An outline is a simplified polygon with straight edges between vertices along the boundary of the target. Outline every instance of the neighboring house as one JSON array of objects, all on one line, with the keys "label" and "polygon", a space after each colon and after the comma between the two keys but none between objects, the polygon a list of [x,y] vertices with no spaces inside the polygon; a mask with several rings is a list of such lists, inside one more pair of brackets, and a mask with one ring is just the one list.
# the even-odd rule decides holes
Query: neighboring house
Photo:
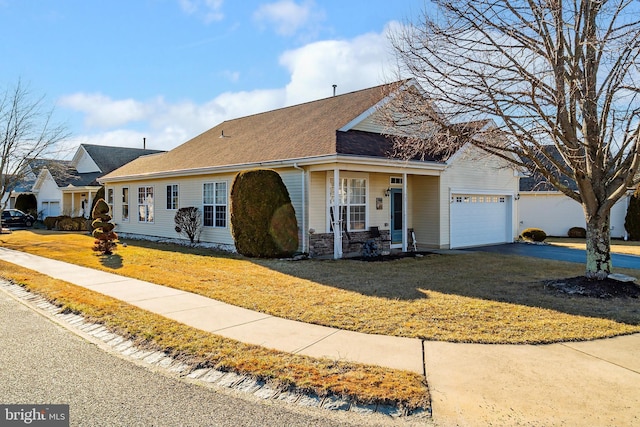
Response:
[{"label": "neighboring house", "polygon": [[[230,189],[238,171],[267,167],[279,173],[288,189],[299,221],[300,250],[314,256],[342,257],[343,253],[359,251],[362,242],[372,237],[381,238],[386,248],[413,249],[413,234],[418,248],[457,248],[513,241],[517,228],[514,205],[519,176],[500,159],[480,154],[470,145],[465,145],[449,157],[431,157],[423,161],[390,159],[387,155],[392,143],[376,120],[377,108],[385,103],[384,87],[380,86],[224,122],[168,152],[140,158],[100,178],[108,190],[115,193],[113,215],[119,233],[179,239],[173,220],[178,207],[196,206],[203,212],[203,230],[200,241],[214,243],[233,249],[230,219]],[[405,90],[409,82],[395,90]]]},{"label": "neighboring house", "polygon": [[[586,222],[582,205],[557,190],[538,190],[534,187],[528,186],[524,181],[520,187],[519,212],[519,233],[528,228],[541,228],[548,236],[559,236],[566,237],[570,228],[575,227],[582,227],[586,229]],[[613,206],[610,215],[610,222],[611,238],[628,239],[628,234],[624,226],[629,200],[634,191],[630,191]]]},{"label": "neighboring house", "polygon": [[[41,217],[64,215],[88,217],[90,208],[96,193],[101,187],[97,180],[101,176],[141,156],[158,153],[163,151],[142,149],[81,144],[71,161],[46,161],[39,165],[37,177],[31,188],[31,192],[36,195],[38,203],[38,211]],[[113,194],[109,193],[104,195],[112,205],[113,202]]]},{"label": "neighboring house", "polygon": [[[541,228],[548,236],[559,236],[566,237],[570,228],[575,227],[587,228],[584,212],[581,204],[557,190],[540,175],[535,173],[531,173],[520,179],[520,186],[518,207],[519,223],[519,233],[528,228]],[[624,226],[630,196],[634,193],[631,189],[627,194],[617,201],[611,210],[610,217],[611,238],[621,238],[626,240],[628,236]],[[577,190],[577,186],[574,180],[564,175],[561,179],[570,189]],[[555,146],[547,146],[547,151],[560,160],[559,154]]]},{"label": "neighboring house", "polygon": [[20,181],[18,185],[9,193],[5,193],[0,201],[3,202],[8,199],[7,209],[15,209],[16,202],[18,197],[22,194],[28,194],[32,193],[33,184],[34,184],[37,178],[37,165],[34,164],[34,161],[32,161],[27,164],[24,176]]}]

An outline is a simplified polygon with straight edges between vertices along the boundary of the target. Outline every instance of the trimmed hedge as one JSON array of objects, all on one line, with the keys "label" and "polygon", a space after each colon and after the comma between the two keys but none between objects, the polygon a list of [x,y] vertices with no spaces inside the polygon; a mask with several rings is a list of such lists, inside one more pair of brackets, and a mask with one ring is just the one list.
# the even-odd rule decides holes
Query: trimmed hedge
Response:
[{"label": "trimmed hedge", "polygon": [[521,237],[525,240],[536,242],[542,242],[546,239],[547,235],[546,234],[543,230],[536,228],[530,228],[526,229],[522,232]]},{"label": "trimmed hedge", "polygon": [[49,216],[44,219],[43,222],[48,231],[54,229],[61,231],[88,231],[88,227],[87,220],[83,217],[57,216]]},{"label": "trimmed hedge", "polygon": [[568,230],[568,237],[575,238],[586,238],[586,229],[582,227],[573,227]]},{"label": "trimmed hedge", "polygon": [[640,240],[640,185],[630,198],[625,219],[625,228],[629,235],[629,239],[635,241]]},{"label": "trimmed hedge", "polygon": [[266,258],[290,257],[298,250],[298,227],[294,209],[287,189],[279,175],[275,171],[262,169],[240,172],[236,177],[231,188],[231,217],[232,233],[236,248],[240,254],[251,257]]}]

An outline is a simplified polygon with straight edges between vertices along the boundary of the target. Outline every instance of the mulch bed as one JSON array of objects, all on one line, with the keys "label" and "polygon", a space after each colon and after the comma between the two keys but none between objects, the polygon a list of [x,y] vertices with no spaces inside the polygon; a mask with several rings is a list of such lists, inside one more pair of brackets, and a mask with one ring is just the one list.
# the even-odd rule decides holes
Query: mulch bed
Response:
[{"label": "mulch bed", "polygon": [[546,288],[561,294],[594,298],[640,298],[640,286],[634,282],[622,282],[608,278],[603,280],[592,280],[588,279],[584,276],[579,276],[575,277],[555,280],[544,282]]},{"label": "mulch bed", "polygon": [[424,257],[422,256],[433,254],[433,252],[396,252],[398,253],[385,254],[387,255],[371,256],[368,257],[362,256],[349,257],[345,259],[351,260],[373,262],[377,262],[392,261],[400,259],[407,258]]}]

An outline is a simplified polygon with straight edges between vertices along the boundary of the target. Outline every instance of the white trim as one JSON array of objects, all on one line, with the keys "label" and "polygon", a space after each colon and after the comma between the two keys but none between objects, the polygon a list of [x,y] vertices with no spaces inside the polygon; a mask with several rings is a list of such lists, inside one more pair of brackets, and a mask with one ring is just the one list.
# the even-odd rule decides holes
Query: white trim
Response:
[{"label": "white trim", "polygon": [[[130,219],[131,215],[130,202],[131,193],[130,188],[129,186],[125,186],[121,187],[121,201],[120,218],[122,222],[131,222]],[[125,220],[123,213],[123,208],[126,203],[127,209],[127,217]],[[125,204],[125,202],[123,193],[125,188],[126,190],[127,188],[127,199]]]},{"label": "white trim", "polygon": [[[165,210],[170,211],[176,211],[179,209],[180,205],[180,188],[178,183],[167,183],[165,187],[165,198],[166,196],[165,205]],[[173,208],[168,207],[169,201],[169,199],[167,195],[167,187],[171,187],[170,186],[172,187],[172,192],[171,196],[173,199],[173,186],[177,187],[177,195],[176,206],[177,207]]]},{"label": "white trim", "polygon": [[339,184],[341,179],[340,174],[340,170],[336,167],[333,172],[333,177],[334,183],[333,190],[334,188],[333,201],[334,201],[333,206],[333,222],[334,244],[334,254],[333,258],[336,259],[342,258],[343,255],[342,250],[342,228],[340,225],[341,218],[341,214],[339,208]]},{"label": "white trim", "polygon": [[[312,170],[334,170],[336,163],[341,163],[345,165],[354,165],[359,167],[370,166],[378,168],[398,168],[402,170],[412,170],[412,174],[422,174],[417,171],[424,171],[423,175],[438,175],[447,168],[447,164],[436,162],[410,161],[385,158],[376,158],[333,154],[331,155],[310,157],[264,162],[259,162],[219,166],[146,173],[110,178],[101,177],[97,180],[103,185],[110,182],[120,182],[201,175],[220,174],[227,172],[232,172],[259,167],[263,168],[282,168],[289,167],[293,168],[296,163],[299,167],[308,166],[324,166],[325,168]],[[379,172],[383,170],[375,169]]]},{"label": "white trim", "polygon": [[[203,220],[203,227],[215,229],[228,229],[230,225],[230,191],[229,180],[223,179],[221,180],[207,181],[203,181],[201,187],[202,191],[201,195]],[[224,227],[216,225],[216,206],[223,206],[216,203],[216,184],[220,184],[225,183],[225,225]],[[204,186],[207,184],[213,184],[213,203],[204,203]],[[212,225],[205,225],[205,206],[213,206],[212,219]]]}]

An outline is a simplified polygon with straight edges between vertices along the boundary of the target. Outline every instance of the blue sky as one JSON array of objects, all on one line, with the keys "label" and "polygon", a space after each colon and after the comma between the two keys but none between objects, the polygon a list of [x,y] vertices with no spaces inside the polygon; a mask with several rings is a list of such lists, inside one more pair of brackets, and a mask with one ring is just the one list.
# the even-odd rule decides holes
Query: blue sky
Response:
[{"label": "blue sky", "polygon": [[388,31],[419,15],[424,5],[423,0],[324,0],[117,0],[103,1],[81,0],[0,0],[0,55],[3,59],[0,69],[0,84],[4,89],[20,79],[56,109],[56,118],[67,123],[73,135],[69,145],[76,147],[80,143],[140,147],[145,136],[148,148],[171,149],[224,120],[329,96],[335,83],[339,94],[380,84],[393,76],[393,55],[387,39]]}]

